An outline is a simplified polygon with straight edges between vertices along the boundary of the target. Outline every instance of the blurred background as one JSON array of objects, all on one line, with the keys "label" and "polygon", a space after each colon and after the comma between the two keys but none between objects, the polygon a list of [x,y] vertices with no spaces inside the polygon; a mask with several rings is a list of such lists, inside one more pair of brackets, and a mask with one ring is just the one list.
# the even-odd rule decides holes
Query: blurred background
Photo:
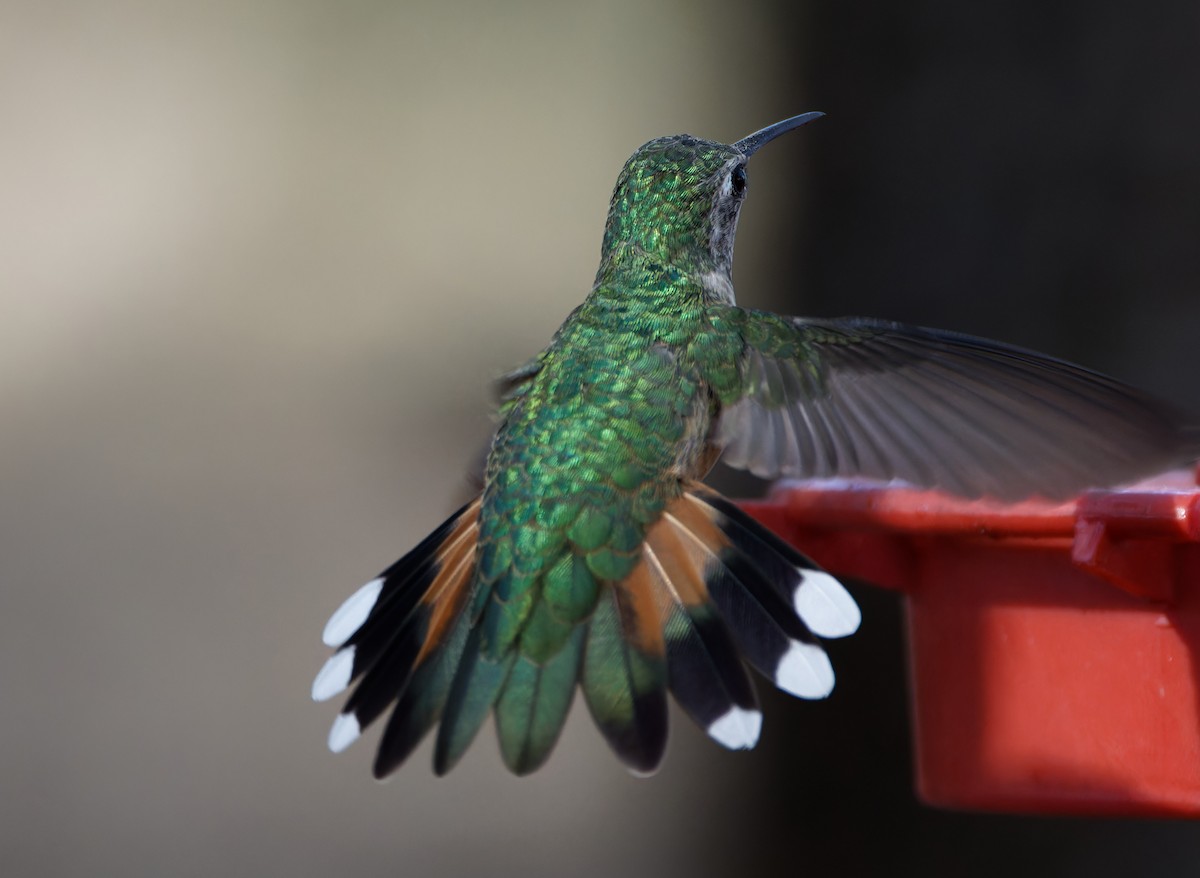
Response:
[{"label": "blurred background", "polygon": [[742,303],[813,315],[868,314],[986,334],[1077,360],[1200,408],[1194,338],[1200,326],[1200,6],[1186,0],[1145,4],[1044,3],[625,2],[109,2],[0,5],[0,868],[9,875],[697,875],[795,872],[1067,875],[1180,874],[1200,857],[1200,824],[949,815],[913,801],[899,608],[893,596],[858,586],[867,619],[860,636],[833,646],[840,686],[825,704],[768,696],[764,741],[753,754],[727,754],[677,720],[666,764],[654,780],[631,779],[610,755],[579,704],[549,766],[527,780],[508,777],[487,732],[448,779],[431,777],[428,745],[387,785],[369,779],[373,735],[339,758],[324,749],[336,706],[310,703],[309,682],[327,655],[318,635],[330,611],[441,520],[464,490],[463,472],[490,430],[487,380],[536,352],[591,285],[610,188],[627,154],[651,137],[683,131],[729,141],[788,115],[819,108],[829,116],[755,157],[735,274]]}]

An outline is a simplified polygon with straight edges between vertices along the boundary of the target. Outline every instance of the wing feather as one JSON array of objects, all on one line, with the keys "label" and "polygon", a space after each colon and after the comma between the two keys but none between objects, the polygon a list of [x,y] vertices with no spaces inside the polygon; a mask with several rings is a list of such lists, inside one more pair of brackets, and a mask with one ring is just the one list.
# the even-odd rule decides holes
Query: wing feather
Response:
[{"label": "wing feather", "polygon": [[740,396],[724,402],[715,435],[728,463],[764,477],[866,476],[946,489],[964,495],[1014,499],[1035,494],[1058,499],[1092,486],[1122,483],[1195,459],[1200,452],[1200,432],[1173,407],[1099,373],[1030,351],[966,335],[859,318],[807,320],[733,308],[743,339]]}]

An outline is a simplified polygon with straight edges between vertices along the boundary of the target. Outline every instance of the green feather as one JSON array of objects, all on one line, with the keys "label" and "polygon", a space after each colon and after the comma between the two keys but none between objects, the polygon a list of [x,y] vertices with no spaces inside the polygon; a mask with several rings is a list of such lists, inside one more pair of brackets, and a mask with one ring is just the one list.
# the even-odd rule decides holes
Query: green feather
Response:
[{"label": "green feather", "polygon": [[599,585],[588,568],[584,558],[573,552],[564,552],[546,574],[543,581],[542,599],[557,618],[570,623],[577,623],[587,618],[594,609],[599,590]]},{"label": "green feather", "polygon": [[571,706],[583,652],[585,626],[576,626],[568,642],[547,664],[540,665],[524,656],[517,658],[495,708],[496,725],[502,756],[507,766],[517,774],[527,774],[542,766],[557,741]]},{"label": "green feather", "polygon": [[593,507],[583,509],[578,517],[567,531],[567,537],[574,543],[577,548],[586,552],[593,550],[603,545],[608,540],[613,524],[612,517]]},{"label": "green feather", "polygon": [[[560,651],[577,626],[576,622],[564,619],[558,615],[547,601],[543,600],[536,604],[522,633],[519,647],[521,655],[540,665],[548,661]],[[593,588],[593,604],[595,594]]]},{"label": "green feather", "polygon": [[497,661],[484,656],[480,648],[482,629],[477,627],[469,635],[446,704],[438,734],[434,757],[434,771],[442,776],[457,763],[473,740],[504,685],[517,654],[511,651]]},{"label": "green feather", "polygon": [[442,714],[456,671],[459,666],[470,627],[468,615],[464,613],[455,624],[445,644],[416,668],[388,722],[381,741],[373,769],[375,778],[384,778],[405,761]]},{"label": "green feather", "polygon": [[623,634],[615,592],[610,592],[602,597],[591,620],[581,679],[583,695],[595,722],[618,757],[636,772],[648,773],[656,769],[664,752],[667,734],[667,703],[666,699],[667,665],[664,657],[643,654],[628,642]]}]

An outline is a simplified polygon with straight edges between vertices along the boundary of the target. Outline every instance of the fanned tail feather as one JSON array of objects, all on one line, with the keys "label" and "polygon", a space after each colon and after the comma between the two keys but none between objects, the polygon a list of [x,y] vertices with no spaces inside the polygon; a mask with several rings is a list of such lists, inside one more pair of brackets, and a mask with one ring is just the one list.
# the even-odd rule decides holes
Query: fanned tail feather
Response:
[{"label": "fanned tail feather", "polygon": [[729,534],[742,535],[730,527],[722,529],[718,523],[726,523],[711,508],[701,502],[685,498],[667,517],[692,542],[692,548],[704,562],[707,586],[712,600],[732,630],[742,652],[753,667],[785,691],[803,698],[824,698],[832,691],[834,680],[832,668],[816,637],[763,573],[748,550],[760,550],[761,545],[745,540],[740,544],[731,542]]},{"label": "fanned tail feather", "polygon": [[346,748],[397,699],[411,710],[415,700],[422,703],[417,715],[431,714],[421,731],[422,736],[440,714],[450,685],[443,668],[459,664],[456,654],[452,663],[445,660],[448,645],[462,652],[461,615],[472,588],[479,499],[463,507],[409,553],[349,598],[334,614],[326,628],[326,642],[340,647],[315,677],[312,694],[317,701],[337,696],[356,680],[360,681],[330,729],[329,747],[337,753]]},{"label": "fanned tail feather", "polygon": [[811,560],[756,521],[732,502],[699,484],[686,496],[694,504],[705,508],[705,514],[723,531],[766,584],[792,605],[796,614],[812,634],[823,638],[834,639],[852,635],[861,624],[861,613],[854,600],[840,583]]},{"label": "fanned tail feather", "polygon": [[411,754],[441,716],[457,669],[460,663],[469,629],[468,618],[464,613],[455,624],[444,645],[413,671],[411,678],[386,725],[373,768],[373,775],[382,780],[396,770]]},{"label": "fanned tail feather", "polygon": [[461,758],[475,737],[504,686],[517,657],[516,650],[510,650],[496,659],[489,658],[480,648],[484,628],[477,626],[470,631],[442,716],[434,754],[434,770],[439,776],[447,773]]},{"label": "fanned tail feather", "polygon": [[757,743],[763,720],[746,662],[783,690],[807,698],[824,698],[835,680],[820,639],[845,636],[857,629],[861,616],[852,598],[837,581],[717,493],[691,482],[646,532],[637,567],[620,582],[604,582],[594,609],[552,650],[535,653],[516,638],[511,649],[492,659],[481,646],[488,589],[476,583],[479,499],[465,506],[410,553],[346,601],[326,627],[326,641],[339,647],[313,682],[313,698],[326,699],[359,682],[330,731],[330,748],[343,750],[393,703],[397,703],[381,739],[373,773],[380,779],[398,768],[435,724],[440,723],[433,764],[438,774],[450,770],[466,750],[490,712],[494,712],[502,758],[513,772],[524,775],[541,767],[558,740],[578,683],[593,719],[617,756],[635,773],[652,773],[661,761],[667,741],[667,691],[716,742],[730,749],[750,749]]},{"label": "fanned tail feather", "polygon": [[559,738],[573,699],[580,670],[585,640],[585,627],[578,626],[562,649],[542,666],[525,655],[518,656],[495,706],[495,720],[502,756],[509,769],[519,775],[529,774],[542,766]]},{"label": "fanned tail feather", "polygon": [[661,761],[667,738],[667,668],[661,604],[655,583],[643,561],[625,580],[603,593],[590,623],[581,681],[584,698],[597,725],[617,756],[635,773],[646,774],[653,772]]},{"label": "fanned tail feather", "polygon": [[650,530],[644,548],[646,565],[664,594],[670,599],[664,624],[670,689],[682,709],[715,740],[730,749],[749,749],[757,743],[762,719],[755,690],[727,626],[709,599],[703,575],[703,563],[686,546],[673,518],[665,517]]}]

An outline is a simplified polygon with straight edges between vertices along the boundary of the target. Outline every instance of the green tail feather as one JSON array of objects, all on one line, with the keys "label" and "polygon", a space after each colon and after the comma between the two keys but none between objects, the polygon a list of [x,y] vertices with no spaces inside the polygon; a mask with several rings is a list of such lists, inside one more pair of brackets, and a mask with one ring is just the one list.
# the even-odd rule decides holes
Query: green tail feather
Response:
[{"label": "green tail feather", "polygon": [[379,747],[373,769],[374,777],[382,779],[397,769],[408,757],[441,716],[463,652],[470,626],[465,613],[455,624],[450,636],[441,648],[415,669],[411,678],[388,722]]},{"label": "green tail feather", "polygon": [[495,661],[486,658],[481,650],[482,628],[476,627],[469,635],[447,700],[439,729],[434,758],[434,770],[439,775],[443,775],[453,768],[471,744],[505,684],[517,655],[513,650]]},{"label": "green tail feather", "polygon": [[565,645],[543,666],[523,655],[517,658],[495,707],[496,727],[503,759],[510,770],[520,775],[531,773],[544,763],[558,739],[572,703],[584,647],[585,626],[578,626]]},{"label": "green tail feather", "polygon": [[610,591],[600,599],[590,624],[581,681],[584,697],[595,722],[618,757],[633,770],[640,773],[652,773],[662,760],[667,738],[667,665],[664,657],[643,654],[628,642],[623,634],[616,594]]}]

